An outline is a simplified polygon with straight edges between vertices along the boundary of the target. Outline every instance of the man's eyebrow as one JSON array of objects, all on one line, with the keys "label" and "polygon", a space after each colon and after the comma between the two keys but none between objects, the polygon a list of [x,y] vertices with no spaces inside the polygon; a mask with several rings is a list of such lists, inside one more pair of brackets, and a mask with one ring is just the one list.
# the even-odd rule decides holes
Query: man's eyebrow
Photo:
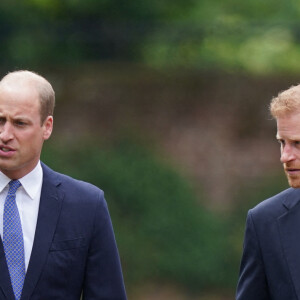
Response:
[{"label": "man's eyebrow", "polygon": [[15,116],[17,117],[12,117],[13,120],[21,120],[19,119],[25,120],[29,120],[29,118],[24,116]]},{"label": "man's eyebrow", "polygon": [[282,140],[293,141],[291,142],[296,141],[300,141],[300,135],[298,136],[293,136],[287,137],[287,138],[276,135],[276,139],[278,140]]}]

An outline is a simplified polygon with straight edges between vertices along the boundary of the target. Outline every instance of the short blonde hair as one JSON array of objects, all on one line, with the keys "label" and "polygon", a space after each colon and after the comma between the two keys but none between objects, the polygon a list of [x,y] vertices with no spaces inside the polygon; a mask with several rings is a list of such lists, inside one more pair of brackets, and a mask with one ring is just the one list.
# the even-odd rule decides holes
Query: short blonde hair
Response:
[{"label": "short blonde hair", "polygon": [[0,87],[2,86],[14,84],[24,84],[32,85],[33,88],[35,88],[38,94],[40,102],[40,107],[41,125],[48,116],[53,116],[55,103],[55,93],[50,83],[43,77],[36,73],[30,71],[24,70],[19,70],[17,71],[11,72],[2,78],[0,82]]},{"label": "short blonde hair", "polygon": [[294,112],[300,112],[300,83],[299,85],[293,86],[288,89],[283,91],[279,93],[277,97],[274,97],[271,101],[270,105],[270,109],[271,115],[275,118]]}]

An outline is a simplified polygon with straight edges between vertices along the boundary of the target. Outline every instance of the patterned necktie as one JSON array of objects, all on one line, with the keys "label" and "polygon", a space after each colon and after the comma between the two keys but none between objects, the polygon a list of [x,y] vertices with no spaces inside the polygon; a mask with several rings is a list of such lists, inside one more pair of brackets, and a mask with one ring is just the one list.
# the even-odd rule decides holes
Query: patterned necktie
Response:
[{"label": "patterned necktie", "polygon": [[12,285],[16,300],[19,300],[21,296],[25,275],[24,245],[23,239],[22,228],[19,214],[16,202],[16,193],[17,189],[22,185],[18,180],[12,180],[9,184],[9,190],[5,200],[3,218],[3,244],[7,263],[10,275]]}]

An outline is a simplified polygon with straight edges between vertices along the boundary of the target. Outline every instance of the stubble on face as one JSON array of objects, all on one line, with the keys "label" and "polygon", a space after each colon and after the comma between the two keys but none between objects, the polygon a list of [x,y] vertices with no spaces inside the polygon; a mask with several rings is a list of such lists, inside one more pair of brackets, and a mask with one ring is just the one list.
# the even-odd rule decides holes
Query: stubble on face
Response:
[{"label": "stubble on face", "polygon": [[283,164],[284,169],[289,185],[294,188],[300,188],[300,176],[299,172],[295,173],[296,174],[291,174],[291,172],[288,172],[287,169],[290,168],[300,169],[300,167],[298,167],[293,164]]},{"label": "stubble on face", "polygon": [[300,188],[300,177],[298,176],[291,176],[287,174],[286,173],[288,181],[288,182],[291,187],[296,188]]}]

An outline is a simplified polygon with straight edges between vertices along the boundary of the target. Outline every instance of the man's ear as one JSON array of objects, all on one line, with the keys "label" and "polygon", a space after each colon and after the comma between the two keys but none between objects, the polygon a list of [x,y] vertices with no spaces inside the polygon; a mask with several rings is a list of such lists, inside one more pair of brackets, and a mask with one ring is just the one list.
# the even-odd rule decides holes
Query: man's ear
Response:
[{"label": "man's ear", "polygon": [[53,128],[53,116],[47,116],[47,117],[44,122],[42,126],[43,128],[43,136],[44,140],[46,140],[50,138]]}]

